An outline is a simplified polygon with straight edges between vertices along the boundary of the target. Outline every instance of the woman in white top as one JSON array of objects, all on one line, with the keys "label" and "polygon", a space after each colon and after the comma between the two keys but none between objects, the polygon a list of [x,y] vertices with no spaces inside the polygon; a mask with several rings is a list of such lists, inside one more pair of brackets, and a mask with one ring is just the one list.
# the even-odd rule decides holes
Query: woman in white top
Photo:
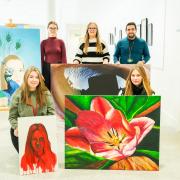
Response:
[{"label": "woman in white top", "polygon": [[84,40],[80,45],[77,53],[74,60],[73,59],[74,64],[81,64],[79,63],[86,64],[108,64],[110,60],[110,55],[107,48],[106,44],[102,41],[100,39],[98,28],[97,24],[93,22],[90,22],[87,27],[86,33],[84,39]]}]

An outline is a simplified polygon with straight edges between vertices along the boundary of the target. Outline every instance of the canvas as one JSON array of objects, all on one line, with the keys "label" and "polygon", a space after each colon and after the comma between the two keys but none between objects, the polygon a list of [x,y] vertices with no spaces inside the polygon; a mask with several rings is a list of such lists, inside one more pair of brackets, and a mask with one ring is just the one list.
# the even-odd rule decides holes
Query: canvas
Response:
[{"label": "canvas", "polygon": [[22,117],[18,119],[18,123],[19,145],[19,161],[20,175],[24,175],[35,174],[40,173],[53,172],[57,170],[57,155],[56,122],[56,117],[54,116],[36,116],[32,117]]},{"label": "canvas", "polygon": [[[121,94],[121,90],[125,87],[125,80],[127,77],[130,70],[133,65],[125,64],[110,64],[106,65],[102,64],[98,65],[87,65],[57,64],[52,64],[51,67],[51,88],[52,94],[54,98],[56,106],[56,112],[60,119],[64,119],[64,99],[65,95],[117,95]],[[150,66],[145,64],[148,74],[150,74]]]},{"label": "canvas", "polygon": [[134,170],[157,171],[159,170],[159,147],[160,125],[160,96],[73,96],[67,95],[65,101],[65,169],[97,169],[120,170]]},{"label": "canvas", "polygon": [[[40,50],[40,33],[39,29],[34,29],[14,28],[10,28],[0,27],[0,90],[2,94],[6,97],[8,103],[6,105],[7,107],[12,95],[15,91],[21,84],[23,80],[24,73],[26,68],[32,65],[37,67],[37,68],[41,69]],[[1,103],[1,97],[0,99],[0,107],[4,106],[4,103]]]}]

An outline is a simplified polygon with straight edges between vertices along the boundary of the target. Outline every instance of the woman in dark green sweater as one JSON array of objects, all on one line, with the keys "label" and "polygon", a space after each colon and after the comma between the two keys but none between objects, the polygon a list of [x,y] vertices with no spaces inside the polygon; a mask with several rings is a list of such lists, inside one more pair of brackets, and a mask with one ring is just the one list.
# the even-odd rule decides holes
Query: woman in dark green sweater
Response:
[{"label": "woman in dark green sweater", "polygon": [[19,152],[18,137],[18,117],[39,116],[48,115],[52,115],[56,112],[55,111],[53,100],[51,94],[47,88],[44,83],[44,79],[40,72],[36,67],[33,66],[26,70],[26,71],[24,75],[24,81],[21,86],[13,95],[12,100],[10,105],[9,116],[9,120],[11,125],[11,129],[10,131],[12,142],[17,152]]}]

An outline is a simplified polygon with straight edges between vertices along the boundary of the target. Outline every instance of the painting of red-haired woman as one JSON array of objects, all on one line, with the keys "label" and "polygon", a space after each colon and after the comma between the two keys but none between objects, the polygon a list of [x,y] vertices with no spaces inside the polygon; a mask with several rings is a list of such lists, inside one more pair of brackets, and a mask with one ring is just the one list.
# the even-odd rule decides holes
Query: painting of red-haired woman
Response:
[{"label": "painting of red-haired woman", "polygon": [[40,123],[35,123],[37,124],[32,124],[29,128],[29,130],[27,136],[25,147],[25,151],[21,159],[20,164],[20,165],[23,170],[23,172],[27,172],[27,174],[37,173],[46,172],[52,172],[55,170],[55,166],[57,162],[57,158],[55,153],[51,150],[51,143],[49,140],[48,135],[46,129],[44,125]]}]

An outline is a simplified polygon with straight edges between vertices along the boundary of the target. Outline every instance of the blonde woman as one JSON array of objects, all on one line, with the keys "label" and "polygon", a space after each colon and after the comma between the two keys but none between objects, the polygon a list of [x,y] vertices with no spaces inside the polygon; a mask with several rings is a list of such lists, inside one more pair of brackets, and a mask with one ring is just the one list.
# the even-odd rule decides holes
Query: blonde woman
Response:
[{"label": "blonde woman", "polygon": [[22,84],[20,88],[16,90],[16,91],[13,95],[12,100],[10,105],[9,116],[9,120],[11,125],[11,129],[10,131],[12,142],[17,152],[19,152],[18,137],[18,117],[38,116],[49,115],[53,115],[55,112],[52,96],[47,88],[44,83],[44,79],[40,72],[36,67],[33,66],[26,70],[26,71],[24,75],[24,79]]},{"label": "blonde woman", "polygon": [[150,84],[149,78],[148,78],[145,70],[142,64],[137,64],[133,66],[133,67],[130,71],[128,76],[126,80],[126,84],[125,89],[124,89],[122,94],[125,95],[150,95],[154,94],[154,91],[151,89]]},{"label": "blonde woman", "polygon": [[107,48],[106,44],[102,41],[101,41],[97,24],[93,22],[90,22],[87,27],[86,33],[84,39],[85,40],[81,43],[80,44],[77,54],[75,55],[75,59],[73,60],[74,64],[81,64],[79,63],[86,64],[105,64],[109,63],[110,59],[110,55]]}]

